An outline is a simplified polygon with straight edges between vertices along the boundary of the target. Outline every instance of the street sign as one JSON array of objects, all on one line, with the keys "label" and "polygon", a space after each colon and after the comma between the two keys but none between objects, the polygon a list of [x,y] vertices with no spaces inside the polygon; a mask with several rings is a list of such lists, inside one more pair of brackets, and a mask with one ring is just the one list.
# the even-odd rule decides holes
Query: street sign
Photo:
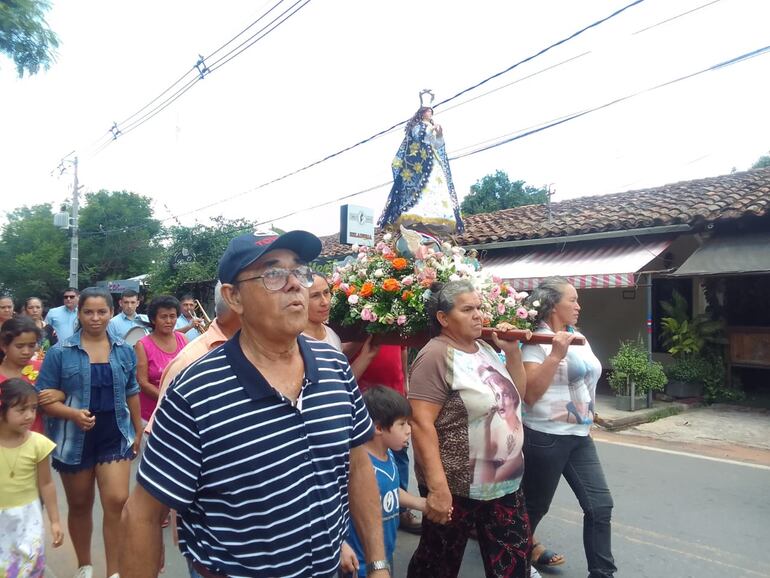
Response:
[{"label": "street sign", "polygon": [[343,205],[340,209],[340,242],[344,244],[374,246],[374,218],[372,209],[355,205]]}]

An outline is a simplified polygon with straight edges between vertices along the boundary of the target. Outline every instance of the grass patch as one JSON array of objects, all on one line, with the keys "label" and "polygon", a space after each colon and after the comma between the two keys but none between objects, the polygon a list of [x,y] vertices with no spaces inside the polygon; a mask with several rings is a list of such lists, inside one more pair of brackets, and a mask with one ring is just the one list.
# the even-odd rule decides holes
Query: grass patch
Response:
[{"label": "grass patch", "polygon": [[676,415],[680,413],[683,410],[679,407],[675,407],[671,406],[659,410],[649,416],[648,422],[654,422],[664,418]]}]

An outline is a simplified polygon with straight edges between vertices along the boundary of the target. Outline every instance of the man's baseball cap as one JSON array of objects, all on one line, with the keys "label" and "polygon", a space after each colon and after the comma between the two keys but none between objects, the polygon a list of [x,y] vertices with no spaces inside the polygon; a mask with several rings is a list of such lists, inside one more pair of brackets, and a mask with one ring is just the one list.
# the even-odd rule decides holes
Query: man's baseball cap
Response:
[{"label": "man's baseball cap", "polygon": [[301,260],[308,263],[316,258],[320,254],[322,246],[320,239],[311,233],[300,230],[296,230],[279,235],[271,231],[265,233],[257,232],[240,235],[231,240],[219,263],[218,273],[221,283],[234,283],[239,272],[251,264],[268,251],[279,249],[287,249],[296,253]]}]

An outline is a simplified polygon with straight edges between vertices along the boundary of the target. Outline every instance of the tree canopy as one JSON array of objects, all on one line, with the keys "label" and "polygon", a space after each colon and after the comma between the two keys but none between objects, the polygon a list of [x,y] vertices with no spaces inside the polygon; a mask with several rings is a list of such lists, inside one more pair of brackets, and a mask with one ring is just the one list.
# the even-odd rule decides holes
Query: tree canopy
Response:
[{"label": "tree canopy", "polygon": [[[122,279],[148,273],[158,250],[156,239],[161,230],[160,222],[153,218],[151,200],[147,197],[124,191],[112,192],[103,190],[85,195],[85,203],[79,214],[79,284],[81,288],[106,280]],[[38,296],[50,304],[57,301],[62,290],[69,285],[70,236],[69,231],[57,228],[53,223],[53,211],[50,204],[17,208],[7,215],[7,222],[0,234],[0,271],[1,289],[14,295],[18,301],[30,296]]]},{"label": "tree canopy", "polygon": [[85,205],[79,216],[80,240],[79,254],[80,270],[80,286],[91,286],[102,280],[123,279],[147,273],[157,252],[154,240],[161,231],[161,223],[154,218],[150,198],[126,191],[101,191],[85,194]]},{"label": "tree canopy", "polygon": [[471,186],[471,192],[463,200],[461,205],[462,213],[467,215],[491,212],[507,208],[533,204],[541,204],[547,202],[548,194],[547,189],[530,186],[521,180],[512,182],[505,171],[498,170],[493,174],[488,174]]},{"label": "tree canopy", "polygon": [[14,61],[19,77],[23,77],[26,71],[30,76],[36,74],[41,66],[47,70],[55,57],[55,51],[59,44],[58,36],[49,28],[44,16],[50,8],[49,0],[5,0],[0,3],[0,52],[5,54]]},{"label": "tree canopy", "polygon": [[149,282],[153,293],[177,293],[184,284],[218,280],[218,263],[229,242],[233,237],[253,229],[253,224],[244,218],[231,220],[220,216],[213,219],[210,225],[199,224],[189,227],[179,225],[168,228],[167,236],[172,240],[159,251],[151,271]]},{"label": "tree canopy", "polygon": [[61,292],[68,284],[69,258],[69,237],[67,232],[54,226],[52,209],[50,204],[19,208],[7,214],[7,222],[0,236],[0,277],[4,290],[19,299],[36,296],[51,303],[56,300]]},{"label": "tree canopy", "polygon": [[761,156],[750,168],[754,169],[770,167],[770,154]]}]

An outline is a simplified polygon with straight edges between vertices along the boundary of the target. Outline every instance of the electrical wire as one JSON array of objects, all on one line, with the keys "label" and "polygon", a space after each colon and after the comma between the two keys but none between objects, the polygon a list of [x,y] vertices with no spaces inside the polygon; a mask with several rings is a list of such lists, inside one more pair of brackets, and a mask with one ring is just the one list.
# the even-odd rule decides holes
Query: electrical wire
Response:
[{"label": "electrical wire", "polygon": [[270,9],[262,14],[262,15],[252,22],[237,34],[218,48],[206,56],[204,60],[208,60],[212,58],[230,44],[234,42],[237,38],[241,36],[258,23],[286,0],[278,0]]},{"label": "electrical wire", "polygon": [[[173,215],[162,220],[166,221],[196,213],[254,192],[309,169],[389,133],[406,123],[408,119],[399,122],[356,143],[293,171],[244,191],[191,210]],[[435,106],[441,106],[521,65],[574,38],[586,31],[619,15],[628,9],[645,0],[636,0],[607,16],[590,24],[499,72],[463,90]],[[536,125],[523,129],[523,133],[510,139],[459,155],[451,158],[463,158],[538,132],[592,112],[594,108],[560,117],[541,125]],[[522,78],[442,110],[445,112],[452,109],[542,73],[578,59],[590,53],[587,51],[535,72]],[[722,0],[713,0],[708,3],[666,19],[634,33],[639,33],[716,3]],[[495,137],[460,149],[472,148],[479,144],[494,142],[503,137]],[[299,0],[270,23],[275,21],[303,1]],[[290,16],[307,4],[311,0],[305,0],[303,4],[293,12]],[[232,54],[236,48],[216,62],[220,62]],[[609,106],[615,102],[606,104],[599,108]],[[337,202],[348,196],[332,201]],[[631,98],[633,94],[624,98]],[[257,36],[258,32],[250,38]]]},{"label": "electrical wire", "polygon": [[[113,142],[120,136],[128,134],[157,115],[178,99],[208,74],[220,68],[262,39],[308,4],[312,0],[298,0],[293,5],[210,66],[205,64],[206,59],[202,58],[198,63],[206,68],[202,70],[195,66],[191,67],[176,81],[148,103],[131,115],[119,123],[113,125],[118,131],[117,135],[108,130],[107,135],[113,137],[103,145],[96,147],[96,151],[90,155],[90,158],[97,155]],[[219,52],[264,18],[285,0],[279,0],[276,4],[258,18],[237,35],[211,53],[210,57]],[[192,73],[196,75],[174,93],[137,119],[138,116],[167,94]],[[298,4],[302,5],[292,11]]]},{"label": "electrical wire", "polygon": [[718,70],[770,52],[770,45],[763,47],[700,70],[618,98],[597,106],[565,116],[536,128],[505,138],[493,144],[487,145],[466,153],[450,157],[450,160],[456,160],[477,154],[540,132],[549,128],[557,126],[628,100],[637,96],[648,93],[709,72]]},{"label": "electrical wire", "polygon": [[502,70],[469,87],[462,90],[456,94],[436,104],[435,108],[452,101],[469,92],[505,74],[518,67],[579,36],[587,31],[600,25],[618,16],[627,10],[644,2],[644,0],[634,0],[634,1],[619,9],[609,15],[586,26],[580,29],[566,37],[554,43]]},{"label": "electrical wire", "polygon": [[211,73],[223,66],[249,48],[254,44],[269,34],[307,5],[312,0],[298,0],[261,29],[216,61],[207,65]]}]

